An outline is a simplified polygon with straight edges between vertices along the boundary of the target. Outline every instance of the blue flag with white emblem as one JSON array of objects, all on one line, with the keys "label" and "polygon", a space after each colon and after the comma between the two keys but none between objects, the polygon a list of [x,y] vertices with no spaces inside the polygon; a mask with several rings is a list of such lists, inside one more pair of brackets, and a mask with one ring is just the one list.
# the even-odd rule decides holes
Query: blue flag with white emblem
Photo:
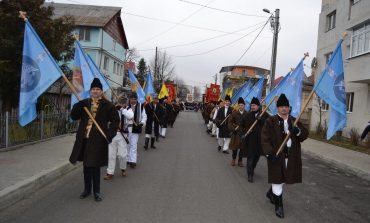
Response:
[{"label": "blue flag with white emblem", "polygon": [[341,39],[337,45],[319,79],[314,86],[314,90],[318,96],[328,104],[329,104],[329,123],[327,133],[327,141],[338,131],[346,127],[346,98],[344,82],[344,75],[342,53],[341,47],[343,40]]},{"label": "blue flag with white emblem", "polygon": [[36,110],[36,105],[38,97],[44,92],[57,80],[63,75],[63,73],[56,62],[35,31],[30,23],[26,19],[25,26],[23,50],[20,93],[19,106],[19,122],[22,127],[26,125],[36,118],[37,115]]},{"label": "blue flag with white emblem", "polygon": [[147,98],[156,93],[153,85],[152,75],[149,69],[146,76],[144,91],[145,95]]},{"label": "blue flag with white emblem", "polygon": [[248,111],[250,108],[250,104],[253,98],[254,97],[258,98],[259,102],[262,96],[263,86],[264,82],[264,78],[262,77],[253,87],[246,97],[244,99],[246,103],[246,110]]}]

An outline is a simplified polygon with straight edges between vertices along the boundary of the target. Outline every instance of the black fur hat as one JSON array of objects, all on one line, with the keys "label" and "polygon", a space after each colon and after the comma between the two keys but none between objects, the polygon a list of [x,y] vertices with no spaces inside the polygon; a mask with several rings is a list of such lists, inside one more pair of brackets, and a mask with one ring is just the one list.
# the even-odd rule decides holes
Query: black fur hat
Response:
[{"label": "black fur hat", "polygon": [[99,79],[100,78],[94,78],[91,84],[90,90],[95,87],[100,88],[102,91],[103,89],[102,88],[102,84]]},{"label": "black fur hat", "polygon": [[277,101],[277,107],[284,106],[288,106],[289,108],[289,102],[286,96],[284,95],[286,94],[281,94],[278,100]]},{"label": "black fur hat", "polygon": [[260,104],[260,103],[258,99],[259,98],[253,97],[251,101],[251,104],[255,104],[259,106]]},{"label": "black fur hat", "polygon": [[245,102],[243,98],[241,97],[239,97],[238,102],[238,104],[244,104],[245,106]]},{"label": "black fur hat", "polygon": [[224,100],[226,101],[227,99],[230,103],[231,99],[229,95],[226,95]]}]

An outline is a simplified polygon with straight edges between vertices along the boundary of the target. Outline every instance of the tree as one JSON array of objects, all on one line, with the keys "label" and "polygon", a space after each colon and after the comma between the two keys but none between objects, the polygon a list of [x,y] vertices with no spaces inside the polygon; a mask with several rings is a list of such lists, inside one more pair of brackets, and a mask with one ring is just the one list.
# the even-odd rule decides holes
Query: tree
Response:
[{"label": "tree", "polygon": [[177,76],[174,79],[174,81],[177,86],[177,96],[181,101],[185,101],[186,99],[187,94],[190,93],[190,92],[184,80]]},{"label": "tree", "polygon": [[169,81],[173,79],[175,74],[175,66],[173,63],[172,57],[165,52],[161,53],[163,52],[158,51],[157,56],[156,58],[155,56],[151,62],[151,68],[154,72],[154,81],[158,84],[162,83],[164,81]]},{"label": "tree", "polygon": [[138,71],[137,74],[137,78],[140,84],[143,86],[144,80],[145,82],[145,77],[147,70],[146,62],[145,62],[144,58],[141,58],[139,62],[137,67]]},{"label": "tree", "polygon": [[5,105],[5,109],[8,110],[12,107],[18,106],[22,57],[24,26],[24,21],[18,17],[20,11],[26,11],[28,17],[34,28],[52,55],[58,62],[63,63],[70,60],[73,55],[73,46],[74,40],[71,33],[73,29],[74,22],[73,17],[67,16],[56,19],[51,18],[54,10],[52,6],[47,7],[43,7],[44,0],[4,0],[0,2],[0,43],[1,47],[0,56],[0,95]]},{"label": "tree", "polygon": [[137,62],[137,59],[140,57],[138,51],[137,53],[137,49],[134,47],[130,49],[127,49],[125,52],[125,58],[124,62]]},{"label": "tree", "polygon": [[194,86],[193,95],[193,97],[195,101],[199,101],[201,99],[201,95],[202,96],[200,87],[196,86]]}]

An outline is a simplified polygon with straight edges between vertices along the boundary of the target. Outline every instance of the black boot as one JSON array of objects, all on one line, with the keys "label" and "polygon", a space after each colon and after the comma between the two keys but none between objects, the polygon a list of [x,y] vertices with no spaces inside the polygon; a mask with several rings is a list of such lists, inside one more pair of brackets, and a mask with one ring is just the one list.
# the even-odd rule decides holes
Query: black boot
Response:
[{"label": "black boot", "polygon": [[269,190],[266,194],[266,197],[269,199],[272,204],[275,204],[274,197],[272,190],[272,188],[271,186]]},{"label": "black boot", "polygon": [[145,142],[144,149],[147,150],[148,149],[149,139],[150,138],[145,138]]},{"label": "black boot", "polygon": [[280,196],[278,196],[274,194],[273,197],[274,195],[275,205],[275,212],[276,216],[280,218],[284,218],[283,201],[282,193]]},{"label": "black boot", "polygon": [[155,145],[154,147],[155,139],[156,138],[151,138],[151,147],[152,149],[156,149]]}]

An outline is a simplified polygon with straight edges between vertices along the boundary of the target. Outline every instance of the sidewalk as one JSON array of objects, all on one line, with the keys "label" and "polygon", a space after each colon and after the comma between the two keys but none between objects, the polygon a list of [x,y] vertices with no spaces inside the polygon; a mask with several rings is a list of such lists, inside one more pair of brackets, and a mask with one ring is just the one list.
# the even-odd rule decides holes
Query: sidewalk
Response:
[{"label": "sidewalk", "polygon": [[370,155],[347,149],[342,148],[334,145],[311,139],[306,139],[302,144],[302,152],[309,155],[316,157],[322,160],[332,164],[339,168],[352,173],[366,180],[370,180]]},{"label": "sidewalk", "polygon": [[[71,150],[75,139],[75,135],[68,135],[29,145],[18,149],[0,153],[0,211],[5,208],[15,203],[49,183],[55,180],[74,169],[80,167],[81,165],[72,166],[68,161]],[[311,139],[307,139],[302,145],[303,153],[316,157],[332,164],[339,168],[352,173],[364,179],[370,180],[370,157],[369,155],[345,149],[329,144]]]},{"label": "sidewalk", "polygon": [[61,136],[42,142],[40,142],[25,146],[10,151],[0,152],[0,211],[5,208],[20,200],[49,183],[74,169],[79,167],[80,165],[73,166],[68,161],[73,145],[76,136],[74,135]]}]

